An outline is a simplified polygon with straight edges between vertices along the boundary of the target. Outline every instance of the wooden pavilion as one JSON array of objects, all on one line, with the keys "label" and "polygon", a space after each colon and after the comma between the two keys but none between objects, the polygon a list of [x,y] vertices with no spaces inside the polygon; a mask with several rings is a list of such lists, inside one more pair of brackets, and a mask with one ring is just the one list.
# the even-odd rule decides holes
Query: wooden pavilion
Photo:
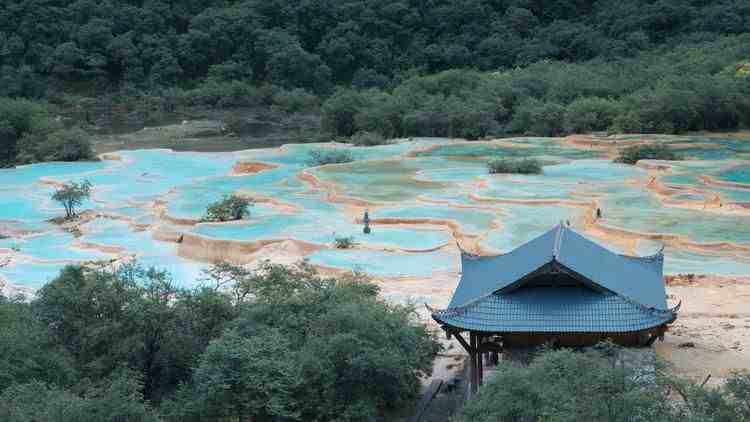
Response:
[{"label": "wooden pavilion", "polygon": [[[439,323],[449,337],[454,336],[470,355],[471,382],[473,392],[482,383],[485,360],[497,363],[498,355],[505,349],[531,347],[549,343],[564,347],[590,346],[607,339],[624,346],[649,346],[657,339],[662,339],[668,325],[676,319],[679,304],[670,309],[667,305],[663,274],[663,253],[641,258],[614,253],[562,224],[506,254],[495,256],[477,256],[462,252],[462,276],[447,309],[431,311],[433,319]],[[463,335],[468,332],[468,341]]]}]

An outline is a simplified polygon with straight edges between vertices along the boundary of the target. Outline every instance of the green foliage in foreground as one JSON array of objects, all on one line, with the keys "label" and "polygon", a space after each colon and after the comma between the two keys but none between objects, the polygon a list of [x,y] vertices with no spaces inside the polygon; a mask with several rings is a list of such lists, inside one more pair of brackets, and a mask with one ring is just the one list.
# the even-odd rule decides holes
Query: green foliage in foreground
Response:
[{"label": "green foliage in foreground", "polygon": [[80,267],[66,267],[57,278],[39,290],[37,298],[30,302],[0,297],[0,411],[0,420],[12,422],[146,421],[309,420],[372,421],[385,410],[407,403],[417,395],[420,376],[429,374],[438,345],[423,325],[417,322],[412,307],[389,304],[378,297],[378,288],[359,275],[330,279],[321,278],[306,264],[289,267],[266,264],[254,273],[222,262],[207,272],[207,286],[189,290],[175,288],[167,273],[128,265],[114,272],[86,270]]},{"label": "green foliage in foreground", "polygon": [[353,162],[354,158],[350,151],[338,149],[318,149],[310,151],[306,164],[310,167],[313,167],[331,164],[341,164]]},{"label": "green foliage in foreground", "polygon": [[207,209],[206,214],[201,221],[212,222],[221,222],[241,220],[250,214],[249,208],[255,204],[252,199],[233,194],[225,196],[224,198],[209,205]]},{"label": "green foliage in foreground", "polygon": [[373,420],[384,409],[392,409],[415,397],[419,384],[418,377],[429,373],[438,347],[423,325],[414,323],[413,308],[388,304],[378,297],[378,288],[358,276],[335,280],[320,278],[306,265],[290,269],[268,264],[260,273],[241,275],[239,284],[248,288],[256,298],[256,303],[245,307],[221,338],[211,343],[194,373],[191,384],[185,386],[168,409],[169,420],[201,420],[232,417],[265,420],[280,418],[307,420]]},{"label": "green foliage in foreground", "polygon": [[81,182],[69,182],[56,189],[52,196],[53,200],[59,203],[64,207],[66,214],[66,219],[71,219],[77,217],[77,213],[76,208],[82,204],[84,200],[89,198],[92,186],[89,180],[85,180]]},{"label": "green foliage in foreground", "polygon": [[620,151],[619,156],[614,160],[617,162],[634,165],[640,160],[644,159],[657,160],[678,160],[681,158],[665,145],[651,144],[649,145],[635,145],[624,148]]},{"label": "green foliage in foreground", "polygon": [[683,421],[688,422],[709,421],[713,422],[750,421],[750,410],[748,399],[750,395],[750,373],[735,373],[722,388],[705,388],[671,380],[655,373],[621,364],[615,357],[597,352],[580,353],[563,350],[542,353],[527,368],[506,363],[500,366],[496,376],[481,389],[477,398],[464,407],[455,422],[597,421],[602,422],[674,422]]},{"label": "green foliage in foreground", "polygon": [[502,159],[493,159],[488,162],[488,170],[490,174],[541,174],[543,170],[541,162],[538,160],[533,158],[523,159],[509,159],[506,158]]}]

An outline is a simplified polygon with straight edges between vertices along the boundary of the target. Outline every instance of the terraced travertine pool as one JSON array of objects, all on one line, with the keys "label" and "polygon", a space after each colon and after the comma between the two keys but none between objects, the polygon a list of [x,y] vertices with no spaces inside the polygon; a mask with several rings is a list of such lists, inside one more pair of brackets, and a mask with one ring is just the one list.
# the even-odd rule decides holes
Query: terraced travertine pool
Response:
[{"label": "terraced travertine pool", "polygon": [[[602,138],[520,138],[475,142],[440,139],[412,139],[375,147],[357,147],[341,144],[300,144],[271,149],[221,153],[174,152],[167,150],[120,151],[94,163],[47,163],[0,170],[0,278],[20,287],[40,288],[66,264],[112,264],[133,260],[169,270],[177,284],[188,287],[199,283],[201,271],[218,258],[251,265],[264,258],[286,262],[304,258],[314,265],[331,269],[363,271],[382,278],[428,279],[434,275],[458,273],[459,247],[480,254],[504,253],[563,221],[623,253],[648,255],[665,246],[666,271],[730,275],[750,273],[750,140],[688,136],[631,136]],[[87,179],[94,185],[92,197],[81,208],[88,210],[74,231],[49,222],[64,212],[50,197],[57,184]],[[234,192],[257,199],[250,216],[241,222],[204,224],[199,221],[209,203]],[[685,159],[672,162],[644,162],[631,166],[611,162],[618,146],[639,142],[664,143]],[[486,161],[495,157],[537,157],[545,163],[543,175],[489,175],[486,170]],[[347,150],[356,161],[345,164],[311,167],[307,164],[311,151],[321,149]],[[258,163],[260,171],[247,173],[233,171],[237,162]],[[350,237],[356,242],[352,249],[335,249],[335,238]],[[363,235],[361,217],[368,209],[374,232]]]}]

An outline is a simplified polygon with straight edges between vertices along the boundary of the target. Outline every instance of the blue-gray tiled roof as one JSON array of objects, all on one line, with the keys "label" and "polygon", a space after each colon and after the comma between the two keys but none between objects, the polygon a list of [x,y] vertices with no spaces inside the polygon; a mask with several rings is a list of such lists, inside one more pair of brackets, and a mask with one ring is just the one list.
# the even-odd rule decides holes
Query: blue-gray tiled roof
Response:
[{"label": "blue-gray tiled roof", "polygon": [[492,294],[474,302],[466,307],[434,312],[433,317],[439,322],[468,330],[491,332],[556,333],[620,333],[638,331],[658,326],[670,322],[675,317],[672,312],[645,308],[615,294],[598,292],[585,287],[536,287],[519,289],[507,294]]},{"label": "blue-gray tiled roof", "polygon": [[[462,275],[447,310],[433,312],[433,318],[442,323],[465,329],[492,332],[557,332],[598,333],[638,331],[670,322],[675,318],[675,313],[667,307],[663,275],[663,257],[661,253],[648,257],[634,257],[617,254],[592,241],[562,224],[504,255],[483,257],[462,253]],[[524,278],[548,264],[573,274],[579,279],[585,280],[587,285],[573,286],[535,286],[523,287]]]},{"label": "blue-gray tiled roof", "polygon": [[663,282],[663,259],[661,254],[650,257],[631,257],[617,254],[582,236],[568,227],[560,225],[510,252],[499,256],[479,257],[462,253],[462,275],[448,308],[463,306],[482,297],[507,287],[546,264],[556,262],[605,289],[645,306],[667,310],[666,294]]}]

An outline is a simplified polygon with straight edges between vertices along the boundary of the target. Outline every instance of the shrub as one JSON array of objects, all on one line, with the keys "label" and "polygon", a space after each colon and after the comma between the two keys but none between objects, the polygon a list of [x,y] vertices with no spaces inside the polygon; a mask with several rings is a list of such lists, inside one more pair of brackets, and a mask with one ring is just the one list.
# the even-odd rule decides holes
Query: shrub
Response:
[{"label": "shrub", "polygon": [[253,204],[252,199],[247,198],[237,195],[228,195],[222,199],[209,205],[206,214],[201,221],[218,222],[233,221],[240,220],[246,216],[249,216],[249,209]]},{"label": "shrub", "polygon": [[510,123],[511,130],[520,133],[529,133],[542,136],[555,136],[561,134],[564,130],[563,125],[565,113],[565,107],[559,104],[551,102],[544,102],[534,99],[530,99],[518,106]]},{"label": "shrub", "polygon": [[338,249],[348,249],[352,248],[355,244],[355,242],[354,237],[350,236],[346,237],[336,237],[334,240],[335,247]]},{"label": "shrub", "polygon": [[255,106],[260,105],[263,101],[261,92],[256,87],[242,81],[221,82],[210,79],[197,87],[187,92],[186,95],[187,102],[191,105],[208,105],[226,108],[234,107]]},{"label": "shrub", "polygon": [[488,162],[488,169],[490,174],[542,174],[542,166],[540,161],[536,159],[530,158],[528,159],[493,159]]},{"label": "shrub", "polygon": [[252,67],[230,60],[223,63],[210,66],[208,72],[208,79],[220,82],[229,82],[239,80],[243,81],[252,79],[253,76]]},{"label": "shrub", "polygon": [[54,123],[46,106],[28,100],[0,98],[0,166],[16,163],[21,138],[32,136],[38,136],[41,140],[46,140],[46,134],[54,127]]},{"label": "shrub", "polygon": [[80,129],[76,128],[74,129],[62,129],[47,133],[28,134],[19,140],[18,147],[18,161],[27,163],[49,161],[71,161],[90,160],[94,159],[94,153],[87,133]]},{"label": "shrub", "polygon": [[635,145],[624,148],[620,152],[618,158],[615,159],[615,162],[635,165],[640,159],[663,160],[678,160],[681,158],[667,147],[663,145]]},{"label": "shrub", "polygon": [[[637,362],[621,365],[617,360],[624,361],[616,348],[608,353],[604,350],[579,353],[567,350],[545,352],[538,356],[526,367],[502,363],[495,377],[480,390],[478,395],[461,410],[454,422],[525,421],[539,421],[543,420],[570,421],[574,420],[619,422],[638,421],[744,421],[750,414],[747,400],[750,395],[750,375],[743,373],[732,374],[723,388],[708,388],[667,378],[656,371],[649,371]],[[670,391],[676,389],[683,395],[684,400],[669,400]]]},{"label": "shrub", "polygon": [[317,96],[301,88],[297,88],[292,90],[281,90],[273,95],[272,99],[273,105],[288,113],[310,111],[319,108],[320,104],[320,98]]},{"label": "shrub", "polygon": [[323,128],[334,135],[343,136],[352,136],[356,131],[355,117],[358,111],[365,105],[365,95],[350,89],[339,89],[322,104],[322,122]]},{"label": "shrub", "polygon": [[344,150],[328,149],[324,150],[320,149],[321,150],[314,150],[309,153],[309,157],[306,163],[308,166],[313,167],[331,164],[339,164],[348,163],[354,161],[352,154],[348,151]]},{"label": "shrub", "polygon": [[613,118],[617,115],[619,108],[618,103],[614,101],[606,99],[594,97],[589,97],[585,98],[580,98],[574,101],[566,107],[564,128],[567,133],[578,133],[607,130],[612,124]]},{"label": "shrub", "polygon": [[[530,421],[545,420],[546,415],[555,415],[555,420],[565,421],[574,420],[607,421],[655,420],[644,416],[655,413],[663,414],[664,407],[656,388],[645,388],[629,376],[632,372],[610,363],[606,357],[596,354],[581,354],[565,350],[545,353],[533,360],[528,367],[516,366],[503,362],[496,377],[481,389],[477,397],[462,408],[457,422],[471,421],[478,422],[501,421]],[[613,419],[612,414],[620,416]]]},{"label": "shrub", "polygon": [[735,77],[741,79],[746,79],[750,78],[750,62],[745,62],[747,63],[741,63],[736,66],[736,68]]},{"label": "shrub", "polygon": [[642,133],[644,130],[644,126],[637,112],[633,111],[629,111],[618,115],[613,118],[612,123],[608,130],[611,133]]},{"label": "shrub", "polygon": [[371,132],[360,131],[351,137],[351,143],[357,146],[372,146],[383,145],[387,143],[387,140],[381,135],[377,133]]},{"label": "shrub", "polygon": [[7,422],[38,421],[77,422],[110,421],[149,422],[161,422],[155,411],[142,399],[142,385],[135,374],[127,371],[123,371],[111,379],[100,380],[94,385],[85,389],[81,396],[75,394],[73,389],[67,390],[55,385],[34,381],[22,384],[15,384],[0,393],[0,420]]},{"label": "shrub", "polygon": [[229,133],[237,135],[241,135],[246,123],[239,113],[232,113],[224,118],[224,125]]}]

